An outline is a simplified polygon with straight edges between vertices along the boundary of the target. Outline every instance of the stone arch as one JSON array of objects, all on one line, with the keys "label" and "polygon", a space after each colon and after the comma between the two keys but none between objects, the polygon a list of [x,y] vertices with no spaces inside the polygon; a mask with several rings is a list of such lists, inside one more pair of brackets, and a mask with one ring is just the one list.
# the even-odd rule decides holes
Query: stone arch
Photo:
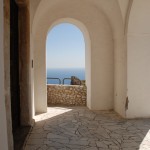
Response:
[{"label": "stone arch", "polygon": [[91,52],[91,41],[89,33],[85,25],[81,22],[75,19],[71,18],[63,18],[59,19],[52,23],[50,27],[47,32],[48,34],[48,31],[52,30],[52,28],[59,24],[64,23],[69,23],[75,25],[82,33],[84,38],[85,46],[85,75],[87,90],[88,91],[87,94],[87,105],[90,109],[91,105],[90,103],[91,95],[91,56],[90,58]]},{"label": "stone arch", "polygon": [[[34,70],[36,70],[42,66],[38,60],[39,56],[38,54],[41,49],[46,49],[43,47],[35,45],[41,42],[43,43],[46,38],[47,32],[49,27],[56,21],[63,18],[71,18],[77,20],[86,26],[87,30],[89,33],[91,41],[91,55],[88,57],[91,57],[91,99],[90,101],[91,105],[90,109],[97,109],[102,110],[115,109],[119,113],[124,116],[124,104],[126,96],[126,79],[125,81],[126,76],[125,67],[126,69],[125,61],[124,57],[125,53],[124,33],[123,22],[121,19],[120,9],[118,3],[113,1],[113,6],[115,9],[115,13],[110,13],[113,9],[109,7],[106,1],[88,1],[84,3],[78,0],[76,1],[71,1],[65,0],[61,1],[52,1],[42,0],[40,3],[36,13],[35,14],[32,25],[32,39],[33,43],[32,46],[34,50],[34,61],[36,65]],[[41,83],[46,82],[41,80],[40,84],[40,78],[37,80],[35,76],[35,87],[37,88]],[[38,99],[47,99],[44,96],[36,98],[36,94],[35,95],[36,104],[38,104]],[[47,88],[40,87],[40,91],[44,92]],[[41,108],[35,110],[38,111],[43,109]],[[45,106],[43,111],[46,110],[46,104]],[[45,53],[40,55],[44,57]],[[42,59],[43,63],[46,62]],[[37,92],[35,88],[35,94]],[[119,78],[119,81],[116,80]],[[44,74],[40,77],[44,76]],[[36,83],[39,82],[38,85]]]}]

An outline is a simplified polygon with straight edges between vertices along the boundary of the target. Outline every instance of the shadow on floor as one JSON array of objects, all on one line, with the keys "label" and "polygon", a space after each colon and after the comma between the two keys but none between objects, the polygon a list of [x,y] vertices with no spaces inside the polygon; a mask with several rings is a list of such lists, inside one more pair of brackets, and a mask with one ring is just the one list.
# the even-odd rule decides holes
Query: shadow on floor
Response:
[{"label": "shadow on floor", "polygon": [[17,129],[14,133],[14,150],[22,150],[24,143],[25,140],[31,128],[30,126],[25,126],[27,127],[21,127]]}]

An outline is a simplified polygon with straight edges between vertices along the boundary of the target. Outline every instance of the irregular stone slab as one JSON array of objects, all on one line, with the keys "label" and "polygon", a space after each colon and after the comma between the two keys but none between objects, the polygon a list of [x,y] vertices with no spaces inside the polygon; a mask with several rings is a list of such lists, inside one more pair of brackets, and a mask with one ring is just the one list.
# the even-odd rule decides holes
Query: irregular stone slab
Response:
[{"label": "irregular stone slab", "polygon": [[120,150],[121,148],[119,146],[111,145],[110,144],[109,149],[114,150]]},{"label": "irregular stone slab", "polygon": [[[65,108],[59,107],[52,107],[48,109],[48,113],[42,115],[36,116],[35,121],[37,121],[31,132],[27,141],[26,146],[24,150],[83,150],[138,150],[136,149],[145,150],[150,150],[150,133],[147,129],[150,125],[150,119],[137,119],[131,120],[121,119],[118,115],[111,111],[91,111],[85,107],[63,107]],[[42,122],[39,120],[42,119]]]},{"label": "irregular stone slab", "polygon": [[63,144],[68,144],[69,143],[69,139],[60,139],[62,140],[58,139],[52,139],[49,141],[56,142]]},{"label": "irregular stone slab", "polygon": [[80,145],[73,145],[70,144],[66,145],[66,147],[71,149],[72,150],[79,150],[82,149],[80,150],[84,149],[84,146]]},{"label": "irregular stone slab", "polygon": [[47,146],[56,148],[57,149],[65,148],[65,145],[57,142],[52,142],[48,143],[47,141]]},{"label": "irregular stone slab", "polygon": [[117,145],[112,141],[108,140],[106,141],[106,140],[102,142],[104,143],[109,146],[115,145],[113,146]]},{"label": "irregular stone slab", "polygon": [[50,147],[46,150],[57,150],[57,149],[53,147]]},{"label": "irregular stone slab", "polygon": [[111,138],[117,139],[121,139],[122,137],[122,135],[120,134],[114,133],[112,133],[110,134]]},{"label": "irregular stone slab", "polygon": [[108,146],[102,142],[101,141],[97,141],[97,143],[96,141],[97,147],[106,149],[107,147],[108,149]]},{"label": "irregular stone slab", "polygon": [[48,133],[47,138],[50,139],[69,139],[63,136],[51,133]]},{"label": "irregular stone slab", "polygon": [[41,146],[37,145],[25,145],[27,146],[23,149],[26,150],[36,150]]},{"label": "irregular stone slab", "polygon": [[90,143],[86,140],[70,140],[69,144],[76,145],[80,145],[85,146],[89,144]]},{"label": "irregular stone slab", "polygon": [[136,142],[132,141],[128,141],[130,142],[123,142],[121,145],[122,148],[138,148],[139,146]]},{"label": "irregular stone slab", "polygon": [[98,133],[96,134],[100,134],[99,135],[104,137],[105,138],[110,138],[110,137],[104,128],[100,127],[99,127],[96,132]]},{"label": "irregular stone slab", "polygon": [[98,148],[96,147],[90,147],[88,148],[84,149],[86,150],[98,150]]},{"label": "irregular stone slab", "polygon": [[42,139],[47,137],[47,134],[45,133],[41,133],[37,134],[39,133],[33,133],[35,134],[31,134],[30,136],[31,140],[32,138],[35,139]]},{"label": "irregular stone slab", "polygon": [[89,140],[89,146],[94,147],[96,146],[96,141]]},{"label": "irregular stone slab", "polygon": [[40,143],[40,145],[44,144],[43,141],[43,139],[31,139],[27,141],[27,144],[34,145],[39,145]]}]

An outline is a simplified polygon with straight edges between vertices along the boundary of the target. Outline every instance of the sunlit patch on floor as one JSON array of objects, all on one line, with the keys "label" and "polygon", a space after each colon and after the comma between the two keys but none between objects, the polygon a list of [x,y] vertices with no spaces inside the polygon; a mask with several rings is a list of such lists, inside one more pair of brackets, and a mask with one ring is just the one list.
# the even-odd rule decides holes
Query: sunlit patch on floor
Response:
[{"label": "sunlit patch on floor", "polygon": [[146,150],[150,149],[150,130],[149,130],[143,140],[140,146],[140,149],[138,150],[145,150],[146,148]]},{"label": "sunlit patch on floor", "polygon": [[37,122],[48,119],[52,118],[56,116],[61,115],[64,113],[71,111],[73,109],[61,107],[48,107],[47,109],[47,113],[38,114],[34,117],[35,121],[36,122]]}]

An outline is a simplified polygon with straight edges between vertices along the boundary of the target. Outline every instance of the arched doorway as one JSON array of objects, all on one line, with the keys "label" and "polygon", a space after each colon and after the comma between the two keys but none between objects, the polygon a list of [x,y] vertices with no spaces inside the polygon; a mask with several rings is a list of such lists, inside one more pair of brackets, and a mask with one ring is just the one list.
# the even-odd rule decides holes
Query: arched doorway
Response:
[{"label": "arched doorway", "polygon": [[[115,77],[114,68],[115,63],[114,60],[114,43],[113,34],[110,22],[106,15],[97,9],[95,9],[95,5],[92,3],[86,3],[83,5],[80,4],[81,1],[71,1],[67,0],[67,5],[60,5],[60,3],[47,5],[52,1],[42,1],[36,12],[33,22],[32,27],[32,37],[33,42],[32,46],[34,51],[34,89],[35,111],[38,112],[44,112],[47,110],[46,75],[46,62],[45,58],[46,54],[46,44],[45,44],[48,31],[57,24],[65,22],[71,23],[77,26],[82,32],[84,36],[85,40],[85,66],[86,70],[87,90],[87,105],[90,109],[99,110],[109,110],[114,108],[114,75]],[[119,49],[119,47],[115,47],[115,49]]]},{"label": "arched doorway", "polygon": [[[63,19],[59,19],[52,23],[50,27],[48,29],[46,33],[47,36],[49,30],[50,32],[52,28],[59,24],[64,23],[68,23],[73,25],[77,27],[83,35],[85,43],[85,77],[87,89],[87,106],[90,107],[91,93],[91,55],[91,42],[90,38],[89,33],[84,24],[79,21],[75,19],[69,18],[61,18]],[[35,107],[35,112],[45,112],[46,109],[47,111],[47,89],[46,82],[47,84],[46,75],[46,44],[44,46],[44,44],[42,45],[41,43],[41,46],[45,47],[45,50],[42,55],[43,55],[42,57],[40,56],[37,57],[41,57],[41,61],[43,61],[43,65],[38,67],[39,74],[36,73],[35,77],[34,75],[35,83],[34,85],[35,89],[35,100],[36,98]],[[37,77],[39,78],[38,83],[39,81],[38,85],[42,85],[42,87],[38,87],[36,81],[37,81]],[[36,88],[40,88],[40,92],[42,93],[36,93]],[[35,62],[36,65],[39,65],[37,64],[42,62]],[[46,42],[46,36],[43,40]],[[40,74],[42,74],[41,78],[40,75]],[[39,98],[39,102],[37,102],[38,100]],[[36,96],[39,95],[38,97]],[[42,98],[42,102],[41,100]],[[41,89],[42,88],[42,91]]]},{"label": "arched doorway", "polygon": [[[69,106],[67,105],[78,106],[85,106],[86,104],[86,99],[87,91],[86,93],[85,71],[85,45],[84,38],[83,34],[78,27],[72,24],[68,23],[62,23],[55,25],[48,33],[46,43],[46,60],[47,82],[47,96],[48,106],[55,105],[62,105]],[[75,86],[78,85],[80,86]]]}]

